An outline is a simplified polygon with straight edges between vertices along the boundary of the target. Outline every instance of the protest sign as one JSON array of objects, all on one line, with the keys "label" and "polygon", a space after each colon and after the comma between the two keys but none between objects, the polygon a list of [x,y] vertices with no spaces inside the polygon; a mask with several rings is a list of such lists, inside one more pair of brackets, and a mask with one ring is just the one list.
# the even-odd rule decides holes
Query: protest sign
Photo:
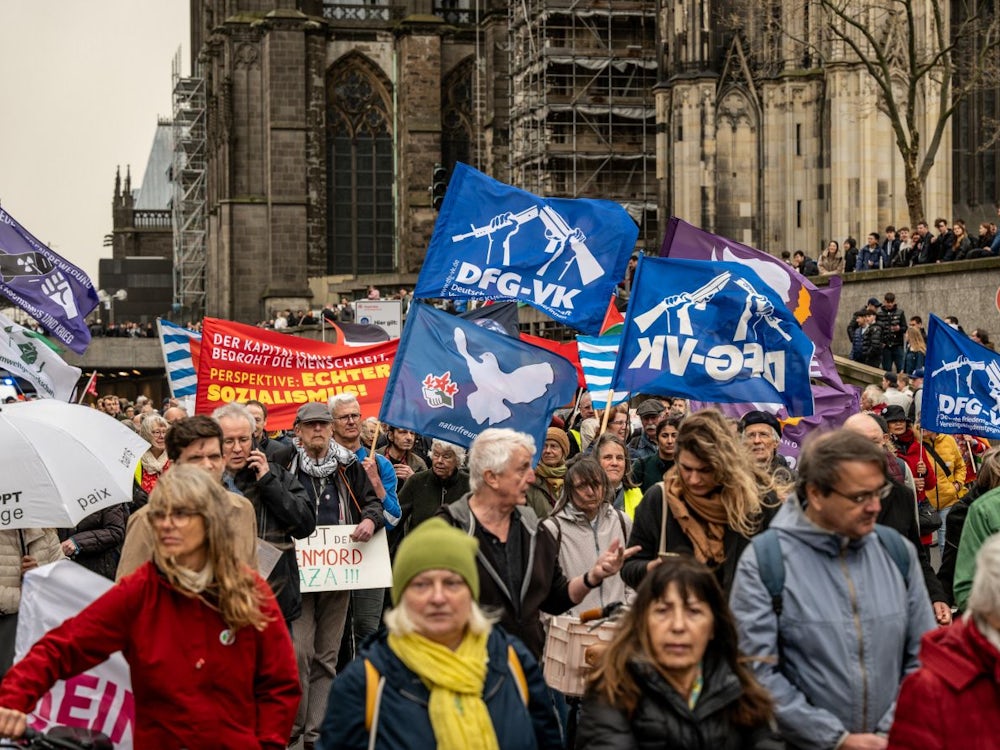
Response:
[{"label": "protest sign", "polygon": [[401,300],[359,300],[354,303],[357,324],[379,326],[387,332],[391,339],[399,339],[402,329]]},{"label": "protest sign", "polygon": [[[131,750],[135,710],[129,668],[119,651],[101,664],[66,681],[60,681],[39,701],[29,719],[29,725],[36,730],[45,731],[52,725],[83,727],[102,732],[110,738],[118,750]],[[113,586],[113,582],[71,561],[65,560],[28,571],[23,578],[16,641],[16,660],[20,659],[48,631],[79,612]]]},{"label": "protest sign", "polygon": [[334,525],[329,526],[317,526],[313,534],[306,538],[296,540],[296,551],[300,580],[300,592],[305,593],[323,591],[380,588],[392,586],[392,575],[385,529],[378,530],[369,542],[353,542],[350,537],[356,525]]},{"label": "protest sign", "polygon": [[398,345],[397,340],[365,347],[336,345],[266,330],[225,320],[204,318],[198,367],[197,412],[205,415],[225,403],[258,400],[268,407],[268,429],[287,429],[292,427],[297,410],[302,404],[313,401],[326,403],[330,397],[343,393],[355,393],[363,409],[374,413],[380,406]]}]

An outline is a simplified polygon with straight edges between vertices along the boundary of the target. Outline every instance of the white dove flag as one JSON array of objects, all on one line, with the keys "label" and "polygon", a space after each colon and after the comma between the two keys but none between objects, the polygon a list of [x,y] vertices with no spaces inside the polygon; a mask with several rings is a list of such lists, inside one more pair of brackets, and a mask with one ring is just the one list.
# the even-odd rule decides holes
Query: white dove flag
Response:
[{"label": "white dove flag", "polygon": [[475,323],[437,310],[428,304],[413,304],[409,314],[382,403],[379,421],[463,446],[469,446],[481,431],[491,427],[515,429],[533,436],[539,456],[553,410],[571,402],[577,385],[577,370],[568,360],[545,349],[481,327]]},{"label": "white dove flag", "polygon": [[39,397],[69,401],[81,374],[80,368],[69,365],[51,348],[51,344],[40,335],[20,325],[0,313],[0,366],[16,376],[31,382],[35,387]]}]

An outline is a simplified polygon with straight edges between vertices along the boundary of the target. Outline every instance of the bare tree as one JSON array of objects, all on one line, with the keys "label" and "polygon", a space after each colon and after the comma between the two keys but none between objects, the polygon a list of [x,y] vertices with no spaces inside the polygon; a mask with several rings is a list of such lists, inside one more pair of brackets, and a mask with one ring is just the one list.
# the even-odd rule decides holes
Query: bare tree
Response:
[{"label": "bare tree", "polygon": [[[730,25],[760,40],[770,60],[761,61],[773,71],[775,67],[825,66],[831,63],[859,64],[867,71],[876,93],[875,106],[887,116],[904,168],[905,193],[911,224],[924,219],[924,188],[953,115],[964,100],[985,88],[995,88],[1000,77],[1000,17],[997,0],[808,0],[779,1],[737,0],[735,11],[727,17]],[[997,141],[995,132],[982,138],[986,144]],[[986,121],[979,127],[991,127]]]}]

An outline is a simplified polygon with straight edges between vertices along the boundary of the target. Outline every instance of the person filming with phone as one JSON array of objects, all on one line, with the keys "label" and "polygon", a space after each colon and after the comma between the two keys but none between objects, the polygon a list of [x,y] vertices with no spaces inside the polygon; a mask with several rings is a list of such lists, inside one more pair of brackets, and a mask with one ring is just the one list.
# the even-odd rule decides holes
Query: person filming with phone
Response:
[{"label": "person filming with phone", "polygon": [[691,555],[711,569],[725,592],[729,592],[738,559],[752,537],[767,527],[779,504],[772,477],[754,463],[750,453],[741,446],[723,416],[715,410],[704,410],[686,418],[678,431],[674,452],[675,462],[662,479],[646,492],[636,510],[629,546],[640,546],[640,551],[623,565],[621,575],[626,584],[637,590],[648,572],[660,564],[664,558],[677,554]]}]

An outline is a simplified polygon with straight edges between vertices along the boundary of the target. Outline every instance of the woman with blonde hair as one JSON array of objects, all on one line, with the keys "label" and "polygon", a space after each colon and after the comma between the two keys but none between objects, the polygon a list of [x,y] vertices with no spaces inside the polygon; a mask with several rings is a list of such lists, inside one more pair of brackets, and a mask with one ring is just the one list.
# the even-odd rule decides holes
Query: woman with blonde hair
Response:
[{"label": "woman with blonde hair", "polygon": [[179,747],[241,749],[251,747],[277,750],[287,745],[301,692],[290,636],[267,582],[236,558],[227,512],[228,500],[223,486],[201,467],[177,466],[161,478],[151,496],[147,518],[155,537],[154,557],[79,613],[45,635],[7,674],[0,687],[0,737],[20,737],[26,727],[26,715],[57,681],[78,675],[120,650],[129,664],[135,701],[135,746],[154,748]]},{"label": "woman with blonde hair", "polygon": [[918,369],[924,367],[927,348],[925,340],[918,326],[907,326],[904,338],[904,344],[905,350],[903,371],[907,373],[912,373]]},{"label": "woman with blonde hair", "polygon": [[729,591],[738,559],[752,537],[767,527],[779,504],[772,477],[758,467],[733,434],[723,416],[714,410],[703,410],[686,418],[679,429],[675,445],[675,464],[665,475],[663,482],[653,485],[644,495],[636,510],[629,546],[640,546],[642,550],[626,562],[620,574],[628,585],[637,588],[648,571],[659,565],[664,557],[673,554],[690,554],[713,570],[724,591]]},{"label": "woman with blonde hair", "polygon": [[581,713],[576,746],[580,748],[672,748],[676,750],[781,750],[786,746],[772,729],[773,701],[740,658],[734,618],[714,575],[702,564],[688,557],[674,557],[650,572],[638,590],[636,599],[591,675]]}]

